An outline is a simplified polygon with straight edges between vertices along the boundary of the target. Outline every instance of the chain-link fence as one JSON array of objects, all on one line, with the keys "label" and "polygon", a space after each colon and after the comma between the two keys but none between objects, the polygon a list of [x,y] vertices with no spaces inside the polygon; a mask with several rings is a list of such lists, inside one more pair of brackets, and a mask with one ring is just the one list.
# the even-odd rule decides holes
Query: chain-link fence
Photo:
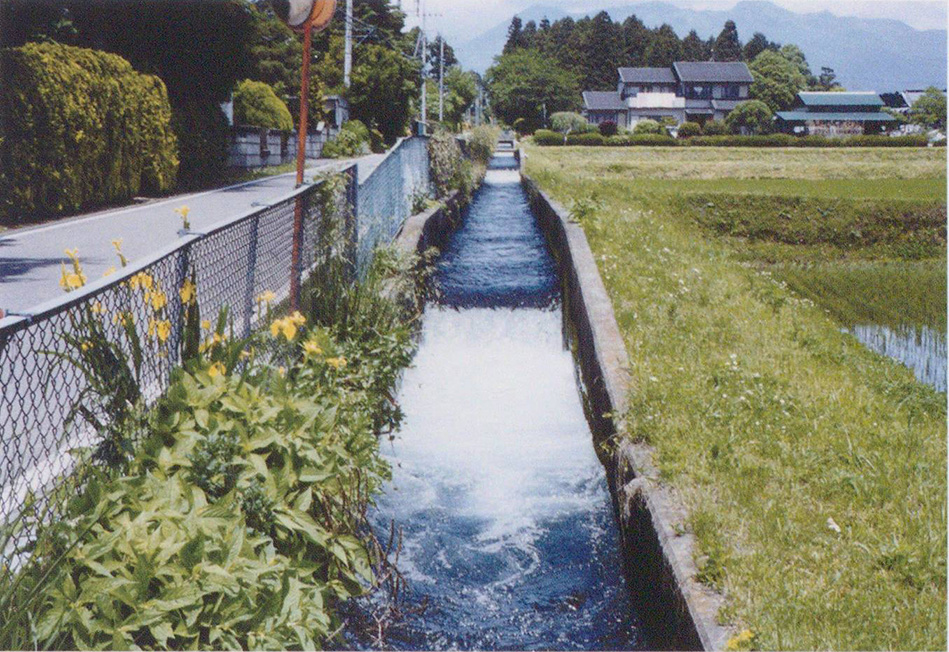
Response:
[{"label": "chain-link fence", "polygon": [[[23,555],[40,521],[53,515],[83,481],[83,471],[92,463],[109,464],[118,451],[110,450],[116,440],[133,447],[145,432],[111,432],[119,424],[127,430],[129,421],[120,414],[138,404],[151,405],[167,390],[173,369],[179,364],[183,318],[187,304],[196,299],[204,317],[213,321],[225,309],[236,335],[248,336],[261,316],[260,296],[272,292],[271,305],[288,305],[324,256],[344,254],[352,263],[352,279],[369,264],[374,247],[392,239],[411,210],[411,190],[427,185],[428,163],[425,139],[413,138],[401,142],[360,186],[355,165],[342,171],[342,183],[329,178],[306,186],[267,206],[202,233],[183,232],[179,242],[96,283],[81,287],[62,298],[39,306],[28,315],[0,320],[0,543],[11,530],[18,533],[0,554],[0,568]],[[291,253],[298,212],[302,226],[299,268],[294,269]]]},{"label": "chain-link fence", "polygon": [[386,157],[366,180],[359,185],[358,206],[358,241],[357,258],[359,269],[364,271],[373,251],[379,243],[390,242],[398,232],[402,224],[430,193],[429,158],[426,138],[414,137],[401,141]]}]

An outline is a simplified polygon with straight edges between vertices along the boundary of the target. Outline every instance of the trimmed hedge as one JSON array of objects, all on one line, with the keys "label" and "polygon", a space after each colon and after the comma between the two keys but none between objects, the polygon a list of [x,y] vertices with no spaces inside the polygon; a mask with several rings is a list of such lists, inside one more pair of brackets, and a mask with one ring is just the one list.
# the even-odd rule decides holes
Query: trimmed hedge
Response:
[{"label": "trimmed hedge", "polygon": [[13,225],[48,216],[76,211],[86,207],[128,199],[140,193],[162,193],[174,187],[178,168],[177,140],[171,126],[172,114],[165,86],[158,77],[137,73],[127,61],[117,55],[52,43],[32,44],[0,51],[4,73],[3,92],[0,96],[0,167],[6,172],[0,180],[0,222]]},{"label": "trimmed hedge", "polygon": [[699,123],[693,122],[685,122],[678,127],[677,137],[682,139],[699,136],[703,133],[702,127]]},{"label": "trimmed hedge", "polygon": [[293,119],[287,106],[277,95],[271,86],[264,82],[249,80],[244,80],[237,85],[233,95],[235,123],[285,131],[291,131],[293,127]]},{"label": "trimmed hedge", "polygon": [[[878,136],[856,136],[845,138],[828,138],[820,136],[794,136],[787,134],[778,134],[751,136],[697,136],[678,140],[669,136],[656,134],[620,135],[605,139],[598,134],[586,134],[578,136],[570,136],[567,141],[567,146],[680,146],[747,147],[816,147],[830,148],[853,147],[925,147],[929,144],[926,136],[902,136],[898,137]],[[534,143],[543,146],[563,146],[563,136],[542,130],[534,134]]]}]

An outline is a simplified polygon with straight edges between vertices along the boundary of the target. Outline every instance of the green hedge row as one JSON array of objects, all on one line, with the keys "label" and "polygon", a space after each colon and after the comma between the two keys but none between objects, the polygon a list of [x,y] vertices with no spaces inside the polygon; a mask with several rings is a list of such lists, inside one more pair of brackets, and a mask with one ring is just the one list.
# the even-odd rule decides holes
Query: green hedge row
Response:
[{"label": "green hedge row", "polygon": [[161,193],[175,186],[178,165],[177,140],[171,128],[172,115],[165,85],[156,77],[137,73],[124,58],[111,54],[52,43],[32,44],[0,52],[5,77],[0,102],[0,165],[5,172],[0,181],[0,221],[11,224],[126,199],[141,193]]},{"label": "green hedge row", "polygon": [[[880,136],[856,136],[844,138],[828,138],[820,136],[794,136],[786,134],[779,134],[748,136],[732,135],[720,136],[699,136],[678,140],[666,135],[651,134],[647,135],[632,135],[628,134],[606,137],[598,133],[589,133],[568,136],[566,146],[606,146],[617,147],[640,146],[684,146],[749,147],[822,147],[826,148],[845,147],[925,147],[928,143],[927,137],[921,135],[896,137]],[[535,144],[543,146],[564,146],[564,135],[548,130],[538,130],[533,137]]]}]

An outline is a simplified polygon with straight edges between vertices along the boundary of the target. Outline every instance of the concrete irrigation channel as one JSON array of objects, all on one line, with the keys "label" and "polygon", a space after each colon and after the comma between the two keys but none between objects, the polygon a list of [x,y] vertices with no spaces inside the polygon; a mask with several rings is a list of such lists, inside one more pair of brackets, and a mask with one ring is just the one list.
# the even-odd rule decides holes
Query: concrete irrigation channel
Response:
[{"label": "concrete irrigation channel", "polygon": [[454,203],[408,220],[396,242],[400,246],[421,251],[435,245],[442,251],[435,268],[436,299],[427,304],[415,364],[404,376],[399,398],[406,420],[387,452],[394,474],[371,517],[382,535],[394,521],[403,531],[399,565],[410,585],[409,602],[427,602],[428,608],[393,625],[384,644],[397,649],[722,649],[728,633],[714,623],[720,599],[694,583],[690,539],[673,533],[673,523],[679,523],[674,500],[649,482],[649,452],[629,445],[609,446],[618,426],[608,414],[620,414],[625,403],[627,359],[613,313],[583,233],[520,170],[520,151],[496,154],[482,186],[465,211]]}]

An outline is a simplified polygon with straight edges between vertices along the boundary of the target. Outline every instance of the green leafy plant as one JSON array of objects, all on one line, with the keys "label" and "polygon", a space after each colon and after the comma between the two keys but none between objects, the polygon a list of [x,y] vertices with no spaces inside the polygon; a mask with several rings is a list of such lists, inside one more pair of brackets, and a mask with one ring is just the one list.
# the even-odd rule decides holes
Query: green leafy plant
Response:
[{"label": "green leafy plant", "polygon": [[234,107],[234,119],[237,124],[255,126],[286,131],[293,131],[293,119],[287,106],[277,95],[271,86],[264,82],[249,80],[244,80],[238,84],[234,91],[233,97]]}]

